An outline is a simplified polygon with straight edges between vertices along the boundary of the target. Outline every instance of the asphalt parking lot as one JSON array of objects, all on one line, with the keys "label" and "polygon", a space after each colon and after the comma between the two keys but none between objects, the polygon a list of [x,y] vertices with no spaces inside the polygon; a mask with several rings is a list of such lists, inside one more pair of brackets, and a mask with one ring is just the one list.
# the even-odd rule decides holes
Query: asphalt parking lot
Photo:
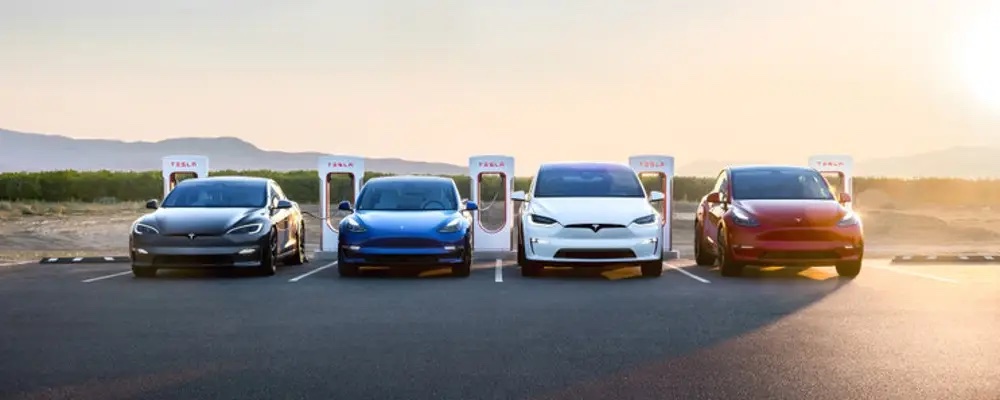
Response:
[{"label": "asphalt parking lot", "polygon": [[16,399],[194,399],[198,398],[301,399],[433,398],[438,399],[584,399],[639,398],[722,399],[745,398],[794,399],[1000,399],[1000,264],[890,265],[888,260],[870,260],[856,280],[839,279],[831,267],[800,270],[752,267],[743,278],[723,278],[714,270],[680,260],[669,262],[661,278],[641,278],[637,267],[602,270],[550,270],[540,278],[522,278],[513,263],[478,263],[470,278],[452,278],[446,270],[366,272],[361,278],[339,279],[335,267],[316,263],[282,268],[274,277],[252,277],[235,274],[164,271],[155,279],[133,279],[126,264],[28,264],[0,267],[0,397]]}]

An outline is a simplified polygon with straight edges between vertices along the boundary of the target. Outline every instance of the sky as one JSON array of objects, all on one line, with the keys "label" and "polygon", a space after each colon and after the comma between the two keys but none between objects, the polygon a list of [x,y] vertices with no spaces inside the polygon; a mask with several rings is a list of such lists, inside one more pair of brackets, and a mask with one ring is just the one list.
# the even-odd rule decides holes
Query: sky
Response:
[{"label": "sky", "polygon": [[531,174],[540,162],[555,160],[625,160],[633,154],[672,154],[678,166],[702,160],[760,160],[801,163],[812,153],[847,153],[861,159],[906,155],[961,145],[1000,145],[1000,2],[993,0],[844,0],[840,1],[772,0],[671,0],[349,1],[177,0],[158,2],[126,0],[0,0],[0,127],[21,131],[140,141],[189,136],[236,136],[269,150],[321,152],[465,164],[472,154],[514,155],[519,174]]}]

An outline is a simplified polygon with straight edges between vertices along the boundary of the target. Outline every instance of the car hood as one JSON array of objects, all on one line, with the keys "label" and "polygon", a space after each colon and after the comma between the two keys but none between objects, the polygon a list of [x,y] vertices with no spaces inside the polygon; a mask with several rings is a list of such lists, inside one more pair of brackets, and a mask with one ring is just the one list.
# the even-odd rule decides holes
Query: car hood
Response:
[{"label": "car hood", "polygon": [[[735,200],[733,205],[744,210],[749,213],[762,224],[774,226],[800,226],[804,224],[816,226],[826,226],[835,225],[847,213],[846,209],[834,200]],[[801,222],[795,220],[801,218]]]},{"label": "car hood", "polygon": [[360,221],[362,225],[371,230],[414,231],[432,231],[454,218],[460,217],[459,213],[453,210],[439,211],[428,211],[358,211],[353,217]]},{"label": "car hood", "polygon": [[202,235],[220,235],[254,216],[266,217],[266,214],[263,209],[253,208],[161,208],[148,216],[145,220],[153,223],[162,235],[185,235],[191,233]]},{"label": "car hood", "polygon": [[529,212],[554,219],[563,225],[600,223],[628,225],[635,219],[649,215],[655,211],[645,198],[576,198],[532,198]]}]

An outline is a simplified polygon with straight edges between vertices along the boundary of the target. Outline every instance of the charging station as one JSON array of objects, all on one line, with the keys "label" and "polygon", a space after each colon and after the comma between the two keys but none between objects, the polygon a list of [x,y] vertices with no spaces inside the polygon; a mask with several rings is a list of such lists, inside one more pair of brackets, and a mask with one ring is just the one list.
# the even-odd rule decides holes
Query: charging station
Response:
[{"label": "charging station", "polygon": [[204,178],[208,176],[209,168],[208,158],[204,156],[192,155],[174,155],[162,157],[163,195],[164,199],[169,194],[184,175],[192,175],[196,178]]},{"label": "charging station", "polygon": [[[479,210],[473,213],[473,250],[478,251],[508,253],[513,250],[512,232],[513,218],[513,202],[511,198],[514,182],[514,157],[499,155],[481,155],[469,157],[470,185],[470,198],[477,203]],[[487,190],[487,185],[497,186]],[[496,192],[495,197],[487,191]]]},{"label": "charging station", "polygon": [[661,182],[660,187],[652,189],[664,193],[664,199],[658,207],[661,215],[661,222],[663,226],[661,243],[664,260],[670,260],[679,258],[679,252],[673,249],[672,235],[673,209],[673,184],[675,173],[673,156],[651,155],[639,155],[630,157],[628,161],[631,168],[640,176],[652,174],[657,176]]},{"label": "charging station", "polygon": [[338,248],[339,233],[338,229],[339,221],[337,207],[341,199],[331,199],[332,190],[339,182],[335,181],[335,177],[347,177],[346,187],[337,186],[338,189],[345,189],[353,192],[348,200],[354,206],[361,188],[365,173],[364,158],[352,156],[319,156],[317,168],[319,181],[320,216],[322,220],[322,227],[320,237],[320,248],[316,258],[336,259]]},{"label": "charging station", "polygon": [[846,193],[851,197],[850,201],[845,204],[846,207],[853,208],[855,194],[853,190],[853,174],[854,166],[853,157],[846,155],[815,155],[809,158],[809,166],[817,170],[830,182],[834,190],[834,194],[839,196],[841,192]]}]

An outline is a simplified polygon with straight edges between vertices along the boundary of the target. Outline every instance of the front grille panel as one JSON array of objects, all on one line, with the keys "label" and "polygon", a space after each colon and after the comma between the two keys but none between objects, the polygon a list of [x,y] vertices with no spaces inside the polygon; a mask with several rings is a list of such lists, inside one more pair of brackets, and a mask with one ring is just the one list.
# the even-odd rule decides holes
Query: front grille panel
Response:
[{"label": "front grille panel", "polygon": [[764,241],[837,241],[843,239],[837,233],[826,230],[797,229],[790,229],[788,230],[777,230],[768,232],[758,235],[758,239]]},{"label": "front grille panel", "polygon": [[432,265],[440,263],[441,256],[437,255],[365,255],[364,259],[366,263],[376,265],[411,265],[415,266],[426,265]]},{"label": "front grille panel", "polygon": [[404,248],[426,248],[441,247],[444,245],[437,240],[422,238],[415,238],[397,237],[395,238],[385,238],[371,239],[364,243],[364,247],[381,247]]},{"label": "front grille panel", "polygon": [[155,256],[153,260],[153,265],[192,265],[219,266],[232,265],[234,261],[233,257],[228,255],[163,255],[159,256]]},{"label": "front grille panel", "polygon": [[635,253],[629,249],[561,249],[555,253],[554,258],[575,259],[607,259],[630,258],[635,258]]},{"label": "front grille panel", "polygon": [[839,256],[836,252],[830,251],[769,251],[761,253],[760,257],[762,259],[775,260],[812,260],[835,259],[839,258]]}]

